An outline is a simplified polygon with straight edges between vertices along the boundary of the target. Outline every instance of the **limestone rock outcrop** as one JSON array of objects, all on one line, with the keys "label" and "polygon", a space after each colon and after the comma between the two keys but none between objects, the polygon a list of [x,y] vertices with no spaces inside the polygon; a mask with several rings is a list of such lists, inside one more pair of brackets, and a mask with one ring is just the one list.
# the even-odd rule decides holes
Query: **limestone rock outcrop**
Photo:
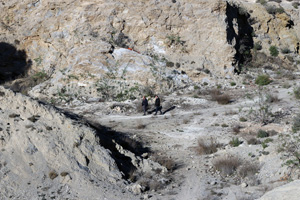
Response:
[{"label": "limestone rock outcrop", "polygon": [[[40,1],[34,2],[27,0],[21,2],[14,0],[7,2],[3,2],[0,6],[1,13],[0,40],[26,52],[28,60],[31,64],[31,75],[40,72],[47,74],[49,80],[33,89],[30,95],[40,98],[47,98],[48,100],[75,99],[79,96],[101,96],[108,99],[117,99],[122,100],[139,96],[151,87],[155,93],[170,92],[177,88],[181,88],[193,83],[197,84],[212,77],[232,77],[235,71],[240,71],[243,65],[252,58],[250,52],[256,42],[261,43],[265,54],[269,55],[268,49],[270,45],[275,45],[279,48],[289,47],[292,51],[299,40],[298,21],[299,11],[287,4],[282,4],[287,11],[279,14],[270,14],[263,5],[251,1],[197,0],[163,1],[142,1],[136,2],[121,0],[97,1]],[[286,60],[283,54],[281,59]],[[111,90],[113,94],[106,93]]]},{"label": "limestone rock outcrop", "polygon": [[298,180],[296,180],[282,186],[276,188],[268,192],[262,196],[259,200],[269,200],[273,199],[290,200],[295,200],[299,199],[300,191],[299,192],[300,181]]},{"label": "limestone rock outcrop", "polygon": [[[121,174],[114,159],[111,156],[111,152],[101,146],[94,130],[77,121],[71,120],[57,110],[33,100],[20,94],[16,94],[1,87],[0,92],[0,146],[1,150],[0,155],[1,159],[0,164],[0,199],[40,199],[44,198],[48,199],[52,198],[59,199],[99,199],[99,194],[102,198],[115,199],[126,195],[118,189],[124,187]],[[134,199],[128,192],[126,199]]]}]

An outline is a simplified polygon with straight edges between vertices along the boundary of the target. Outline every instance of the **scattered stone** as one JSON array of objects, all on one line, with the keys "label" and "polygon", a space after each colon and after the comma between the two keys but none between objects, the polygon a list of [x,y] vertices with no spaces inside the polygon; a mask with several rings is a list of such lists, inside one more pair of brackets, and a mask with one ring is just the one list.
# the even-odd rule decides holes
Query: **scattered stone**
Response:
[{"label": "scattered stone", "polygon": [[60,176],[61,175],[63,177],[67,176],[69,173],[67,172],[61,172]]},{"label": "scattered stone", "polygon": [[39,115],[35,115],[33,116],[28,118],[28,120],[34,123],[39,120],[40,116]]},{"label": "scattered stone", "polygon": [[49,173],[49,177],[51,180],[55,179],[58,175],[56,171],[50,171]]},{"label": "scattered stone", "polygon": [[146,158],[150,155],[148,153],[144,153],[140,156],[142,156],[142,158]]},{"label": "scattered stone", "polygon": [[139,184],[133,184],[135,185],[131,186],[131,191],[135,194],[137,195],[142,193],[143,192],[145,188]]},{"label": "scattered stone", "polygon": [[11,118],[15,118],[21,116],[18,114],[12,113],[14,114],[10,114],[9,117]]},{"label": "scattered stone", "polygon": [[210,181],[210,185],[216,185],[218,183],[216,181],[212,181],[211,183]]},{"label": "scattered stone", "polygon": [[244,183],[241,184],[242,189],[243,188],[245,188],[249,185],[248,184],[244,182]]}]

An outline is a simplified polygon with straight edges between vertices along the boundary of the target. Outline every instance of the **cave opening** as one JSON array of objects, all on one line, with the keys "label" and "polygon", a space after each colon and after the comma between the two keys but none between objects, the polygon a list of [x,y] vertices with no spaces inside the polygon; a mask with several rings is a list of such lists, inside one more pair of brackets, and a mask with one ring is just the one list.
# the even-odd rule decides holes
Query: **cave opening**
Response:
[{"label": "cave opening", "polygon": [[227,2],[226,13],[226,20],[227,26],[226,30],[227,34],[227,42],[232,45],[234,45],[236,52],[234,59],[233,65],[235,66],[235,73],[240,73],[244,65],[248,64],[252,59],[251,50],[254,46],[253,37],[254,31],[250,24],[250,14],[243,8],[233,4],[233,5]]},{"label": "cave opening", "polygon": [[0,84],[2,84],[8,81],[11,81],[19,77],[26,75],[32,64],[32,60],[27,60],[27,55],[25,51],[23,50],[19,50],[14,46],[8,43],[2,42],[0,42]]}]

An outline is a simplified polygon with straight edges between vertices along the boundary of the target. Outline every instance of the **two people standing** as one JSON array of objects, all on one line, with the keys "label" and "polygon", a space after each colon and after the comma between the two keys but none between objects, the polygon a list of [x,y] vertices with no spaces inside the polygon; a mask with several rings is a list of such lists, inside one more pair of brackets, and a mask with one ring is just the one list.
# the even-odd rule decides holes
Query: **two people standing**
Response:
[{"label": "two people standing", "polygon": [[[160,99],[157,94],[155,97],[155,114],[153,115],[157,115],[157,112],[160,111],[160,114],[163,114],[161,110],[162,108],[160,104]],[[145,116],[146,114],[146,113],[148,106],[148,101],[145,96],[143,96],[142,105],[144,113]]]}]

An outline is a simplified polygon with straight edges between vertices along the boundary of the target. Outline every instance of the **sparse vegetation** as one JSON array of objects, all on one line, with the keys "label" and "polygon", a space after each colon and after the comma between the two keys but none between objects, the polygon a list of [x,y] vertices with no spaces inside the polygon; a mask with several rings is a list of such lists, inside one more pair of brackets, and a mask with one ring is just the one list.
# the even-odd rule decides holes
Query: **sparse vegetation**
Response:
[{"label": "sparse vegetation", "polygon": [[58,175],[56,171],[53,170],[49,172],[49,177],[51,180],[55,179]]},{"label": "sparse vegetation", "polygon": [[203,138],[199,138],[198,141],[198,146],[196,148],[197,152],[201,155],[206,154],[211,154],[217,152],[217,148],[221,146],[220,145],[214,138],[209,138],[211,139],[207,140]]},{"label": "sparse vegetation", "polygon": [[231,175],[236,172],[237,169],[242,163],[240,159],[234,156],[228,155],[229,156],[220,157],[214,160],[213,162],[213,166],[214,166],[216,170],[220,171],[220,174],[223,176]]},{"label": "sparse vegetation", "polygon": [[265,131],[260,129],[257,134],[258,139],[259,138],[262,138],[269,137],[269,133]]},{"label": "sparse vegetation", "polygon": [[174,45],[179,45],[177,44],[183,45],[184,43],[184,41],[182,41],[180,36],[176,35],[169,35],[165,38],[167,38],[167,43],[169,46]]},{"label": "sparse vegetation", "polygon": [[216,89],[212,90],[210,92],[211,99],[214,101],[218,101],[217,102],[222,105],[229,104],[231,101],[231,97],[227,94],[220,94],[222,93],[218,90]]},{"label": "sparse vegetation", "polygon": [[273,94],[268,92],[264,95],[266,95],[266,102],[269,103],[274,103],[279,102],[279,99],[277,95],[275,94]]},{"label": "sparse vegetation", "polygon": [[297,87],[293,90],[294,94],[294,95],[296,99],[300,99],[300,87]]},{"label": "sparse vegetation", "polygon": [[241,126],[239,125],[234,125],[232,128],[233,133],[236,135],[240,133]]},{"label": "sparse vegetation", "polygon": [[272,46],[269,48],[270,54],[271,56],[276,57],[278,56],[279,52],[276,46]]},{"label": "sparse vegetation", "polygon": [[293,2],[292,5],[295,9],[299,9],[298,8],[300,4],[299,2]]},{"label": "sparse vegetation", "polygon": [[262,49],[262,45],[258,42],[257,41],[254,45],[253,49],[256,51],[260,51]]},{"label": "sparse vegetation", "polygon": [[300,114],[299,114],[295,117],[294,117],[293,121],[292,130],[294,133],[298,132],[300,129]]},{"label": "sparse vegetation", "polygon": [[240,116],[239,121],[244,122],[248,121],[247,120],[245,117],[241,117]]},{"label": "sparse vegetation", "polygon": [[176,162],[170,157],[165,156],[161,156],[157,154],[155,154],[150,157],[154,160],[153,161],[157,162],[161,165],[167,168],[167,170],[171,172],[172,171],[174,170],[176,166]]},{"label": "sparse vegetation", "polygon": [[259,170],[259,167],[257,163],[250,162],[246,162],[238,168],[238,174],[241,178],[250,177],[254,176]]},{"label": "sparse vegetation", "polygon": [[243,142],[241,141],[237,138],[232,138],[232,139],[229,143],[231,146],[236,147],[238,146]]},{"label": "sparse vegetation", "polygon": [[250,145],[254,145],[261,144],[261,142],[255,138],[253,137],[249,139],[248,138],[247,143]]},{"label": "sparse vegetation", "polygon": [[249,116],[252,116],[252,119],[259,121],[264,124],[266,124],[272,121],[273,117],[271,104],[268,102],[267,101],[266,92],[261,88],[259,89],[258,97],[258,101],[256,101],[254,102],[258,105],[257,106],[255,109],[251,108],[251,110],[249,112]]},{"label": "sparse vegetation", "polygon": [[267,1],[265,0],[256,0],[256,3],[261,3],[259,4],[266,5],[267,3]]},{"label": "sparse vegetation", "polygon": [[48,74],[46,72],[43,71],[35,73],[32,77],[34,80],[34,81],[39,83],[47,79],[48,78]]},{"label": "sparse vegetation", "polygon": [[280,14],[284,13],[285,12],[284,8],[280,6],[280,7],[269,5],[265,7],[267,8],[266,9],[268,13],[273,15]]},{"label": "sparse vegetation", "polygon": [[264,74],[260,75],[256,78],[255,83],[260,86],[262,86],[270,84],[272,81],[268,75]]}]

